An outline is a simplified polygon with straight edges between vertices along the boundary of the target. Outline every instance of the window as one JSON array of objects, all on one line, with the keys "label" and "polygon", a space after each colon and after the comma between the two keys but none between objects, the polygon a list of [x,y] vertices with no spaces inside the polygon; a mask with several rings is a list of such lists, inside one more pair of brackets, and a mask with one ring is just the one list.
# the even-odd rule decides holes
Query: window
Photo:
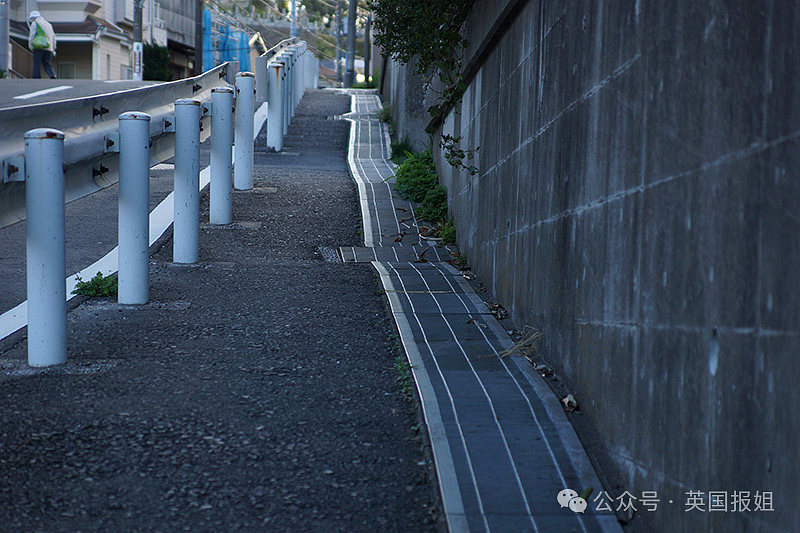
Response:
[{"label": "window", "polygon": [[75,79],[76,73],[76,62],[69,62],[59,61],[57,65],[57,77],[64,79]]}]

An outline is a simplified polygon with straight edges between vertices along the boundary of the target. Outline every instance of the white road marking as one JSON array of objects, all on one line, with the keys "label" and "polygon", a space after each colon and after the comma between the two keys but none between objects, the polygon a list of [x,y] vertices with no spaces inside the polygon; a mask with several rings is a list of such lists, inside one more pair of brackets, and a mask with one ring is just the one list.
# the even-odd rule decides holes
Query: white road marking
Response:
[{"label": "white road marking", "polygon": [[55,92],[66,90],[71,88],[74,86],[65,85],[67,86],[59,86],[34,92],[16,96],[15,95],[14,99],[28,99],[33,98]]},{"label": "white road marking", "polygon": [[[72,293],[76,286],[78,277],[88,279],[100,272],[105,276],[115,274],[118,268],[118,247],[116,247],[106,255],[90,266],[77,273],[65,278],[67,301],[75,297]],[[172,223],[174,216],[174,192],[168,195],[150,214],[149,242],[150,246],[163,234]],[[27,300],[0,315],[0,340],[27,326],[27,315],[28,303]],[[261,129],[266,118],[266,103],[255,112],[254,134]],[[210,183],[210,165],[200,171],[199,180],[199,187],[201,191]]]}]

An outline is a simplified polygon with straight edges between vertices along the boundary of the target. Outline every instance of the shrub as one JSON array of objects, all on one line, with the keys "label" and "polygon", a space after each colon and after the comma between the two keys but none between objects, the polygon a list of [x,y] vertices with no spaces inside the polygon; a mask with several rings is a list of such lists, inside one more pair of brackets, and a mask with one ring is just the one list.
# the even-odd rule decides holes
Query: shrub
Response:
[{"label": "shrub", "polygon": [[446,188],[442,185],[438,184],[427,191],[420,207],[417,211],[418,218],[424,219],[434,223],[444,223],[447,219],[447,195]]},{"label": "shrub", "polygon": [[160,46],[155,43],[143,43],[143,80],[172,81],[172,74],[170,66],[170,52],[168,47],[164,46]]},{"label": "shrub", "polygon": [[417,202],[422,202],[429,190],[433,189],[438,183],[438,179],[431,151],[428,150],[423,152],[410,155],[398,168],[396,172],[396,190],[405,199]]},{"label": "shrub", "polygon": [[392,120],[392,113],[391,104],[387,102],[382,108],[382,109],[377,112],[376,116],[378,120],[383,122],[390,123]]},{"label": "shrub", "polygon": [[407,138],[402,141],[398,141],[396,140],[391,142],[391,161],[400,164],[412,153],[413,147],[410,140]]},{"label": "shrub", "polygon": [[442,226],[439,233],[443,244],[456,244],[456,234],[454,225],[452,220],[450,220]]},{"label": "shrub", "polygon": [[73,290],[73,294],[83,295],[91,297],[112,297],[117,295],[118,289],[118,283],[116,277],[112,276],[104,277],[102,273],[98,272],[96,276],[89,281],[84,281],[78,276],[75,290]]}]

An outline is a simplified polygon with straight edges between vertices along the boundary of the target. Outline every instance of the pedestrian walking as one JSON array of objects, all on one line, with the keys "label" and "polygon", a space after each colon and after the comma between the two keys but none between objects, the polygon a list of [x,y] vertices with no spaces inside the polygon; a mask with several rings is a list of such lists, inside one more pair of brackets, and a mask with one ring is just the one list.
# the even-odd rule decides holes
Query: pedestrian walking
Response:
[{"label": "pedestrian walking", "polygon": [[30,26],[28,41],[29,48],[33,53],[33,78],[41,78],[40,70],[42,66],[46,74],[52,79],[56,78],[51,62],[56,52],[56,40],[52,25],[43,18],[39,12],[34,10],[30,12],[28,19]]}]

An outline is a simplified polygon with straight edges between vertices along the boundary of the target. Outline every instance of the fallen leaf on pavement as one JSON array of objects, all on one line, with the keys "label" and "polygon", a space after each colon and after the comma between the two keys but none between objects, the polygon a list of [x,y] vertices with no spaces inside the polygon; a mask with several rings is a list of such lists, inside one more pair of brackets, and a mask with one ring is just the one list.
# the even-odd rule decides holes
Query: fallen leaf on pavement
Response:
[{"label": "fallen leaf on pavement", "polygon": [[564,406],[566,412],[572,412],[578,409],[578,404],[574,396],[570,393],[561,399],[561,402]]}]

